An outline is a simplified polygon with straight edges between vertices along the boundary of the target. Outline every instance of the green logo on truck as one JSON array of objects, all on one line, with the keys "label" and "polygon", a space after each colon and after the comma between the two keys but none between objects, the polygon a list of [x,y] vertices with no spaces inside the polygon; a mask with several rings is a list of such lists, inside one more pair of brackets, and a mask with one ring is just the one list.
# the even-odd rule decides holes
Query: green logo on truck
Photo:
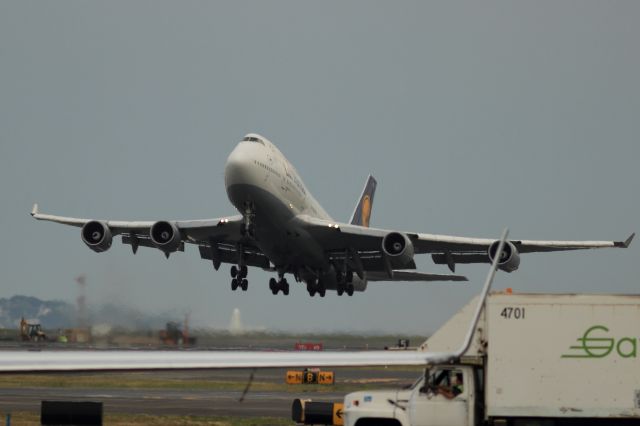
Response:
[{"label": "green logo on truck", "polygon": [[614,351],[622,358],[637,358],[637,347],[638,339],[629,337],[623,337],[617,340],[612,337],[606,337],[605,333],[609,332],[608,328],[602,325],[595,325],[586,330],[582,337],[577,339],[579,344],[574,346],[570,346],[571,353],[562,355],[561,358],[603,358],[608,356]]}]

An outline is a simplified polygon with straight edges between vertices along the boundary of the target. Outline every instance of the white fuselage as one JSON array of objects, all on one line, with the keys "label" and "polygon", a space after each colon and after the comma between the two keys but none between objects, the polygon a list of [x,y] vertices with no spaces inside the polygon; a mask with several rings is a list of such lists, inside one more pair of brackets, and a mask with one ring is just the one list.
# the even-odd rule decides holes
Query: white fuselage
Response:
[{"label": "white fuselage", "polygon": [[[305,271],[309,268],[317,273],[331,274],[331,266],[326,260],[324,248],[302,228],[298,224],[294,219],[299,215],[307,215],[318,219],[332,220],[329,215],[308,191],[294,167],[275,146],[265,138],[254,134],[249,134],[235,148],[229,156],[225,166],[225,186],[230,201],[253,226],[253,242],[270,260],[277,269],[295,273],[305,282],[310,277]],[[328,288],[333,288],[328,279]]]},{"label": "white fuselage", "polygon": [[[273,196],[272,202],[278,202],[277,210],[285,209],[291,211],[282,218],[273,217],[277,220],[288,221],[293,216],[304,214],[317,218],[330,220],[331,218],[309,192],[296,170],[276,146],[265,138],[254,134],[249,134],[236,147],[229,156],[225,166],[225,186],[230,200],[239,211],[244,214],[246,208],[245,202],[252,199],[251,191],[263,191]],[[244,197],[240,196],[234,191],[234,187],[245,187],[246,192]]]}]

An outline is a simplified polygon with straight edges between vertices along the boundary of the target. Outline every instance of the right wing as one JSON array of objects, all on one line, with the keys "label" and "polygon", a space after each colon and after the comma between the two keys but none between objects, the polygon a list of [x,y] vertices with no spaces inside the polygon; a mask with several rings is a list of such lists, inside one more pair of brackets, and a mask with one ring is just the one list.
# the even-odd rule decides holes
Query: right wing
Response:
[{"label": "right wing", "polygon": [[[164,252],[167,256],[174,251],[184,251],[184,244],[188,243],[198,245],[201,257],[212,261],[217,270],[221,263],[239,264],[241,256],[244,265],[265,268],[269,268],[269,260],[249,239],[243,236],[242,231],[243,221],[240,215],[219,218],[191,220],[155,221],[132,221],[100,220],[59,216],[40,213],[37,204],[34,204],[31,214],[35,219],[83,228],[83,241],[95,251],[104,251],[110,247],[112,236],[121,235],[123,244],[131,245],[134,254],[139,246],[156,248]],[[152,229],[156,224],[162,224],[168,233],[165,239],[160,238],[154,241],[151,235]],[[85,226],[93,226],[97,236],[93,242],[91,232],[85,234]]]},{"label": "right wing", "polygon": [[[391,268],[384,263],[382,248],[385,237],[394,234],[406,237],[413,247],[414,254],[431,254],[434,264],[447,264],[453,273],[457,263],[490,263],[488,252],[491,246],[495,248],[496,240],[485,238],[476,238],[409,232],[366,227],[320,219],[300,214],[295,219],[299,225],[308,231],[327,251],[331,260],[337,262],[347,257],[354,258],[357,253],[364,271],[385,271],[389,273]],[[625,241],[570,241],[510,240],[506,251],[511,251],[513,247],[518,253],[547,252],[606,248],[627,248],[636,234],[631,234]],[[412,260],[404,269],[414,269],[415,265]]]}]

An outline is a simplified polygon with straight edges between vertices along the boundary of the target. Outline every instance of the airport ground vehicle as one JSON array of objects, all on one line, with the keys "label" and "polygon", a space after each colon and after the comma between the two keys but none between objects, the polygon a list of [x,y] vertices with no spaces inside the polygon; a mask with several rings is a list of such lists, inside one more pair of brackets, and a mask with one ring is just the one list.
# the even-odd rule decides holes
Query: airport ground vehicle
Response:
[{"label": "airport ground vehicle", "polygon": [[184,331],[180,323],[174,322],[167,322],[165,330],[160,330],[159,337],[161,342],[166,345],[195,345],[196,341],[196,337],[190,337],[188,330],[188,325],[184,326]]},{"label": "airport ground vehicle", "polygon": [[[430,365],[412,388],[394,391],[371,391],[350,393],[345,398],[345,425],[356,426],[385,425],[450,426],[503,425],[507,426],[622,425],[640,424],[640,367],[638,351],[638,325],[640,321],[640,296],[619,295],[535,294],[494,293],[489,295],[470,348],[456,364]],[[458,346],[468,325],[476,301],[472,301],[425,342],[421,350],[432,352],[445,351]],[[455,391],[453,385],[461,380]]]},{"label": "airport ground vehicle", "polygon": [[20,334],[22,341],[31,341],[35,342],[42,341],[46,340],[46,334],[42,330],[41,323],[29,323],[22,317],[20,324]]}]

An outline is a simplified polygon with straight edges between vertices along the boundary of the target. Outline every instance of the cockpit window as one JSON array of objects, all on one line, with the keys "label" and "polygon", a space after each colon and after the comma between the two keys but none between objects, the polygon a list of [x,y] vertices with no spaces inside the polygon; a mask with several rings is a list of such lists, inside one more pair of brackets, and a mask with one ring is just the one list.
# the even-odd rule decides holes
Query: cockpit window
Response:
[{"label": "cockpit window", "polygon": [[246,137],[242,140],[244,141],[255,142],[261,143],[260,144],[264,145],[264,142],[260,139],[256,137]]}]

